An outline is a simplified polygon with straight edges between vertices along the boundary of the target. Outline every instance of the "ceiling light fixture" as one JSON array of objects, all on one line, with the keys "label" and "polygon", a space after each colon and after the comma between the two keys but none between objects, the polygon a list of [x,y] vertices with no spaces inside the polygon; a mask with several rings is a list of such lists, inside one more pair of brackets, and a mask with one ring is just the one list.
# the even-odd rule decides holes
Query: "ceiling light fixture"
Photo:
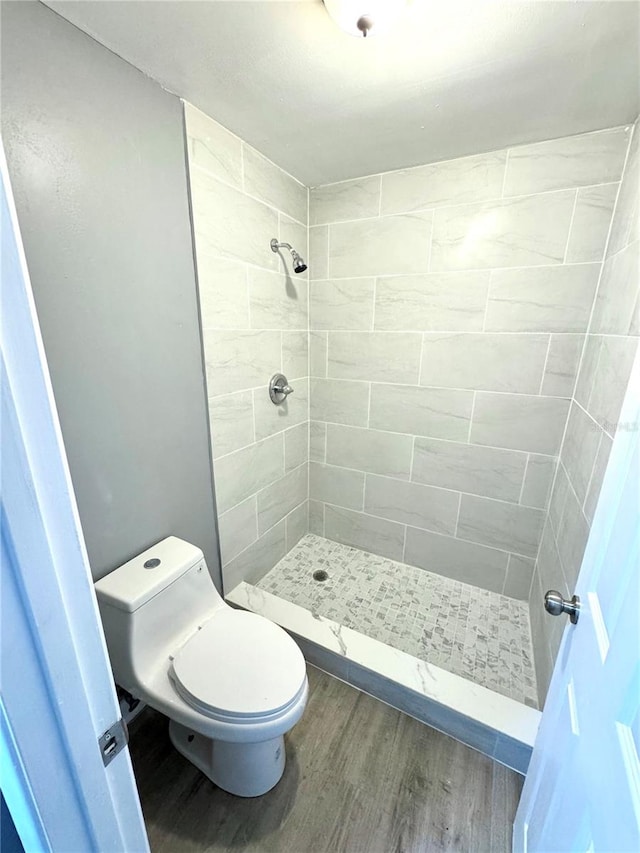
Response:
[{"label": "ceiling light fixture", "polygon": [[324,0],[324,4],[329,14],[338,26],[350,35],[364,37],[381,33],[390,27],[406,6],[408,0]]}]

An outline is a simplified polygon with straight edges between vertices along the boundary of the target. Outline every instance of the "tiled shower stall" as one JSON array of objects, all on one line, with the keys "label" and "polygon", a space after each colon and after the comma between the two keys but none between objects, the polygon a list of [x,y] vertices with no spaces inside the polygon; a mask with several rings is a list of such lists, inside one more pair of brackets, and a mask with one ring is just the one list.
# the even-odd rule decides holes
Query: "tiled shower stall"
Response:
[{"label": "tiled shower stall", "polygon": [[[209,118],[185,104],[191,188],[213,460],[225,593],[243,582],[520,701],[543,703],[563,626],[543,613],[541,595],[550,586],[572,594],[638,339],[638,132],[622,127],[307,189]],[[290,242],[308,261],[309,273],[295,275],[287,258],[270,252],[271,237]],[[281,407],[273,406],[266,391],[271,374],[283,371],[295,391]],[[329,573],[326,581],[312,580],[318,568]]]}]

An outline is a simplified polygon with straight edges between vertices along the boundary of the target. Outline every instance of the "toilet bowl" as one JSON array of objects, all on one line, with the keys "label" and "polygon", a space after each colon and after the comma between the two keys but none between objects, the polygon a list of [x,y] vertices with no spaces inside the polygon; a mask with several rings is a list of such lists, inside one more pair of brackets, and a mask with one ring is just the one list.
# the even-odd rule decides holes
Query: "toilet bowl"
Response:
[{"label": "toilet bowl", "polygon": [[298,646],[279,626],[256,614],[232,609],[220,597],[211,580],[201,550],[175,537],[169,537],[96,582],[95,587],[115,681],[169,718],[169,733],[173,746],[223,790],[244,797],[260,796],[277,784],[285,769],[284,735],[301,717],[307,701],[308,689],[305,661]]}]

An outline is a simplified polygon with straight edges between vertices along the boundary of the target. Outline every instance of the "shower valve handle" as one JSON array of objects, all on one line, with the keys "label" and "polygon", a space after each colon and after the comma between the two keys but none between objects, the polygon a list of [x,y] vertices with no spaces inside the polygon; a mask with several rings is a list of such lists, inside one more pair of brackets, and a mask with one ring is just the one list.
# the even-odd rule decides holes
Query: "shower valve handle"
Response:
[{"label": "shower valve handle", "polygon": [[269,393],[271,401],[276,405],[282,404],[286,399],[288,395],[294,392],[294,390],[289,384],[287,379],[283,374],[277,373],[272,376],[269,385]]}]

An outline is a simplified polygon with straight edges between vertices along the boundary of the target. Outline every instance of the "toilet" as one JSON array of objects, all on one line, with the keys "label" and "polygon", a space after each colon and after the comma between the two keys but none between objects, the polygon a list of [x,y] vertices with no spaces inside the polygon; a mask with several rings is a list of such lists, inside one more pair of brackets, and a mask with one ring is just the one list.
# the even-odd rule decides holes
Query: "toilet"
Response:
[{"label": "toilet", "polygon": [[216,591],[200,549],[176,537],[169,537],[94,583],[115,682],[169,718],[169,735],[174,746],[213,782],[227,792],[244,797],[261,796],[277,784],[285,770],[284,735],[300,720],[307,702],[308,684],[304,657],[293,639],[280,627],[259,615],[230,608]]}]

